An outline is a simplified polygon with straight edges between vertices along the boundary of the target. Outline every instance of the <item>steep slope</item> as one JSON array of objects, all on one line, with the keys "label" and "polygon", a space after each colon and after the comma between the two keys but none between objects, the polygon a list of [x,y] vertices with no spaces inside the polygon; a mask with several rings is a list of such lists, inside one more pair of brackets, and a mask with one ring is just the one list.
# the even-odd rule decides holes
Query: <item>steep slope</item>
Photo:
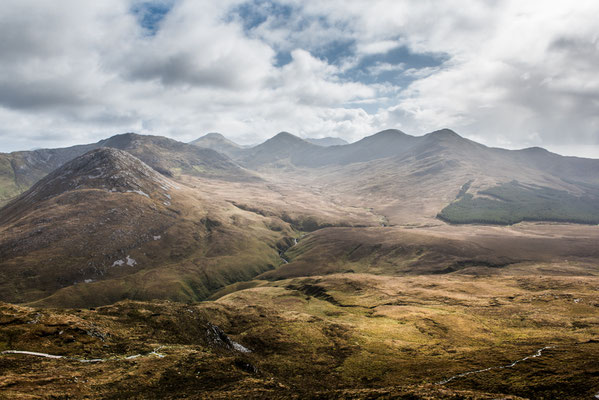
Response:
[{"label": "steep slope", "polygon": [[183,174],[202,176],[238,181],[253,180],[258,179],[255,175],[243,169],[230,159],[214,150],[195,146],[159,136],[141,135],[130,133],[126,133],[98,142],[98,146],[117,148],[131,153],[159,172],[169,176],[176,176]]},{"label": "steep slope", "polygon": [[0,153],[0,205],[26,190],[43,177],[65,163],[91,150],[102,147],[110,147],[126,151],[134,155],[159,172],[171,177],[175,177],[181,174],[188,174],[237,181],[257,180],[256,175],[242,168],[225,155],[210,149],[206,149],[159,136],[139,135],[132,133],[121,134],[92,144],[74,146],[66,148],[16,152],[6,154]]},{"label": "steep slope", "polygon": [[281,263],[276,243],[290,234],[288,224],[238,209],[229,203],[202,197],[188,188],[170,181],[130,154],[116,149],[101,148],[74,159],[43,179],[0,211],[0,300],[15,302],[40,301],[39,305],[86,306],[111,303],[126,298],[142,299],[165,298],[183,301],[202,299],[226,284],[250,278]]},{"label": "steep slope", "polygon": [[32,185],[48,173],[74,158],[98,146],[95,144],[90,144],[60,149],[43,149],[31,151],[24,151],[9,153],[0,153],[0,206],[4,203],[26,190]]},{"label": "steep slope", "polygon": [[[5,206],[0,217],[1,224],[17,219],[35,207],[41,202],[70,191],[88,189],[102,189],[110,192],[125,193],[135,193],[153,199],[159,199],[166,203],[170,198],[168,191],[176,186],[170,181],[130,154],[120,150],[109,148],[100,148],[89,152],[65,164],[40,180],[29,190],[17,199]],[[156,192],[161,192],[159,196]]]}]

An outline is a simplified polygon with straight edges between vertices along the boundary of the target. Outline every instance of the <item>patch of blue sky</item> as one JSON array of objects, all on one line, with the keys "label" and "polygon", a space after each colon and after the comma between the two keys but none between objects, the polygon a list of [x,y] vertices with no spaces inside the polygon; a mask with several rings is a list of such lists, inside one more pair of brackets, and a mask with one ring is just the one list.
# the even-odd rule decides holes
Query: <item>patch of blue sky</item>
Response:
[{"label": "patch of blue sky", "polygon": [[233,8],[228,15],[227,20],[232,20],[238,17],[241,22],[246,33],[259,26],[270,18],[276,28],[279,25],[283,25],[290,17],[293,11],[291,6],[268,0],[252,0],[241,4]]},{"label": "patch of blue sky", "polygon": [[160,28],[160,23],[174,6],[175,0],[158,0],[154,1],[143,1],[135,2],[131,8],[131,12],[136,18],[139,24],[145,31],[147,35],[154,36]]},{"label": "patch of blue sky", "polygon": [[422,70],[440,67],[448,58],[445,54],[422,53],[414,53],[408,47],[400,46],[383,53],[367,55],[362,57],[354,66],[346,70],[342,77],[344,79],[358,81],[366,84],[381,83],[387,83],[397,86],[405,87],[418,78],[419,74],[414,72]]},{"label": "patch of blue sky", "polygon": [[339,65],[346,59],[355,55],[356,47],[354,39],[346,39],[344,40],[337,40],[321,44],[323,45],[310,51],[313,56],[326,61],[332,65]]},{"label": "patch of blue sky", "polygon": [[276,53],[275,64],[276,67],[281,67],[291,62],[292,60],[291,52],[282,50]]}]

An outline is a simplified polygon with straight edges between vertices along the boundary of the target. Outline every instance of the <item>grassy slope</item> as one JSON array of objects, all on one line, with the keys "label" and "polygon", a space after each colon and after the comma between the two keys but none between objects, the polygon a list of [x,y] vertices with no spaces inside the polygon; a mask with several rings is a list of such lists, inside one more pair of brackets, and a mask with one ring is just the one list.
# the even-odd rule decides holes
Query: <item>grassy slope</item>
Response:
[{"label": "grassy slope", "polygon": [[475,197],[471,194],[465,193],[458,195],[458,199],[447,206],[438,214],[439,218],[448,222],[455,223],[513,224],[524,221],[547,221],[570,222],[588,224],[599,224],[599,197],[592,195],[577,196],[566,192],[545,187],[531,186],[525,186],[515,181],[507,183],[478,192],[479,195],[485,195],[490,197]]},{"label": "grassy slope", "polygon": [[[88,364],[15,355],[0,355],[0,367],[4,372],[0,382],[0,391],[14,396],[55,393],[108,398],[126,395],[141,398],[178,398],[195,394],[209,398],[375,398],[381,396],[410,399],[451,398],[471,399],[496,398],[502,393],[529,398],[589,398],[597,391],[592,377],[599,373],[595,359],[599,356],[597,307],[599,299],[595,289],[598,277],[518,275],[475,279],[461,275],[443,276],[384,277],[362,274],[341,274],[324,277],[302,278],[280,281],[232,293],[216,301],[193,305],[125,302],[95,310],[37,310],[8,306],[0,307],[0,348],[26,350],[91,358],[117,356],[114,360],[101,364]],[[207,322],[218,325],[235,340],[252,350],[252,354],[226,351],[206,340]],[[512,368],[468,376],[443,385],[434,384],[456,373],[506,364],[536,352],[537,348],[556,345],[542,356],[522,363]],[[147,356],[125,361],[124,355],[147,352],[162,344],[165,358]]]},{"label": "grassy slope", "polygon": [[285,253],[290,262],[276,269],[262,274],[259,279],[276,279],[347,272],[393,275],[444,274],[456,271],[462,271],[475,274],[482,273],[495,273],[510,265],[526,265],[532,262],[553,263],[562,263],[568,260],[589,266],[594,265],[599,257],[599,250],[596,245],[599,233],[594,227],[539,225],[528,224],[517,228],[481,227],[441,227],[444,229],[409,229],[393,227],[379,228],[327,228],[312,233],[302,238],[297,245]]},{"label": "grassy slope", "polygon": [[[180,301],[196,301],[207,297],[216,290],[233,282],[250,279],[282,262],[278,255],[277,242],[293,234],[288,224],[280,220],[241,210],[228,203],[213,200],[209,202],[184,188],[172,192],[171,205],[133,193],[111,193],[101,190],[80,190],[69,192],[39,204],[36,209],[15,222],[3,227],[2,258],[2,297],[5,301],[28,302],[49,306],[92,306],[107,304],[127,298],[140,299],[170,299]],[[135,266],[112,266],[115,260],[124,260],[127,255],[136,260]]]}]

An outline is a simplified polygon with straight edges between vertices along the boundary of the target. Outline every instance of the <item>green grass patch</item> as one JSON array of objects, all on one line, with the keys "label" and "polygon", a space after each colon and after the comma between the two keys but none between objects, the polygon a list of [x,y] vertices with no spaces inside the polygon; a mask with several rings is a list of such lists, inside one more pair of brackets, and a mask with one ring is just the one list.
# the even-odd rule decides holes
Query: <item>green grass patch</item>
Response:
[{"label": "green grass patch", "polygon": [[507,225],[525,221],[548,221],[590,224],[599,224],[599,197],[592,194],[577,196],[568,192],[545,187],[521,184],[515,181],[477,192],[488,197],[475,197],[471,194],[464,193],[455,201],[444,208],[437,216],[438,218],[451,223],[463,224],[478,223]]}]

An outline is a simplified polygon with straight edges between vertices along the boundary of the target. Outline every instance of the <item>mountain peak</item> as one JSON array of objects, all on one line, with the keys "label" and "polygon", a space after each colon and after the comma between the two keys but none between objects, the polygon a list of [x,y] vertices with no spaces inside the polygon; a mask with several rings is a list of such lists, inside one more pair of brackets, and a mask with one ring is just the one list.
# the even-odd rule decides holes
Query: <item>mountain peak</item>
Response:
[{"label": "mountain peak", "polygon": [[551,153],[546,149],[541,147],[535,146],[533,147],[531,147],[522,149],[522,151],[524,151],[530,153]]},{"label": "mountain peak", "polygon": [[392,142],[398,141],[402,141],[405,139],[411,138],[413,137],[397,129],[385,129],[387,130],[380,131],[372,135],[365,137],[356,143],[370,143],[383,142],[394,141]]},{"label": "mountain peak", "polygon": [[109,147],[124,148],[128,146],[133,142],[142,138],[142,135],[132,132],[128,132],[126,133],[118,134],[106,139],[100,141],[98,144],[104,147]]},{"label": "mountain peak", "polygon": [[215,151],[226,155],[232,158],[242,150],[242,146],[228,139],[223,135],[219,133],[215,132],[210,132],[199,138],[190,142],[191,145],[207,149],[210,149]]},{"label": "mountain peak", "polygon": [[201,147],[209,148],[213,149],[217,151],[226,153],[233,149],[237,149],[241,148],[241,146],[225,137],[225,136],[219,133],[215,132],[211,132],[206,134],[195,140],[189,143]]},{"label": "mountain peak", "polygon": [[288,132],[284,131],[282,131],[277,134],[270,139],[268,140],[283,140],[288,141],[292,140],[296,141],[300,140],[303,141],[303,139]]},{"label": "mountain peak", "polygon": [[461,136],[454,131],[450,129],[446,128],[431,132],[425,135],[425,136],[438,137],[445,137],[462,138]]},{"label": "mountain peak", "polygon": [[210,132],[201,137],[202,138],[207,138],[222,139],[226,139],[226,137],[220,133],[216,132]]},{"label": "mountain peak", "polygon": [[167,179],[134,156],[124,151],[113,148],[102,147],[91,151],[74,159],[60,167],[42,179],[15,201],[22,201],[30,203],[47,199],[69,191],[80,189],[104,189],[111,192],[130,192],[137,193],[149,198],[151,193],[160,189],[164,191],[173,186]]},{"label": "mountain peak", "polygon": [[400,136],[406,135],[405,133],[400,130],[396,129],[385,129],[372,135],[372,136],[376,136],[379,135],[383,136],[402,135]]},{"label": "mountain peak", "polygon": [[271,138],[265,141],[261,146],[265,145],[268,146],[306,146],[310,147],[315,145],[297,136],[285,131],[284,131],[277,134]]},{"label": "mountain peak", "polygon": [[413,137],[397,129],[385,129],[387,130],[380,131],[372,135],[366,137],[355,143],[385,143],[409,140]]},{"label": "mountain peak", "polygon": [[438,130],[425,134],[422,138],[424,139],[424,143],[439,145],[443,147],[450,147],[454,149],[459,148],[463,146],[482,146],[477,143],[463,137],[458,134],[452,130],[447,128],[445,129]]}]

